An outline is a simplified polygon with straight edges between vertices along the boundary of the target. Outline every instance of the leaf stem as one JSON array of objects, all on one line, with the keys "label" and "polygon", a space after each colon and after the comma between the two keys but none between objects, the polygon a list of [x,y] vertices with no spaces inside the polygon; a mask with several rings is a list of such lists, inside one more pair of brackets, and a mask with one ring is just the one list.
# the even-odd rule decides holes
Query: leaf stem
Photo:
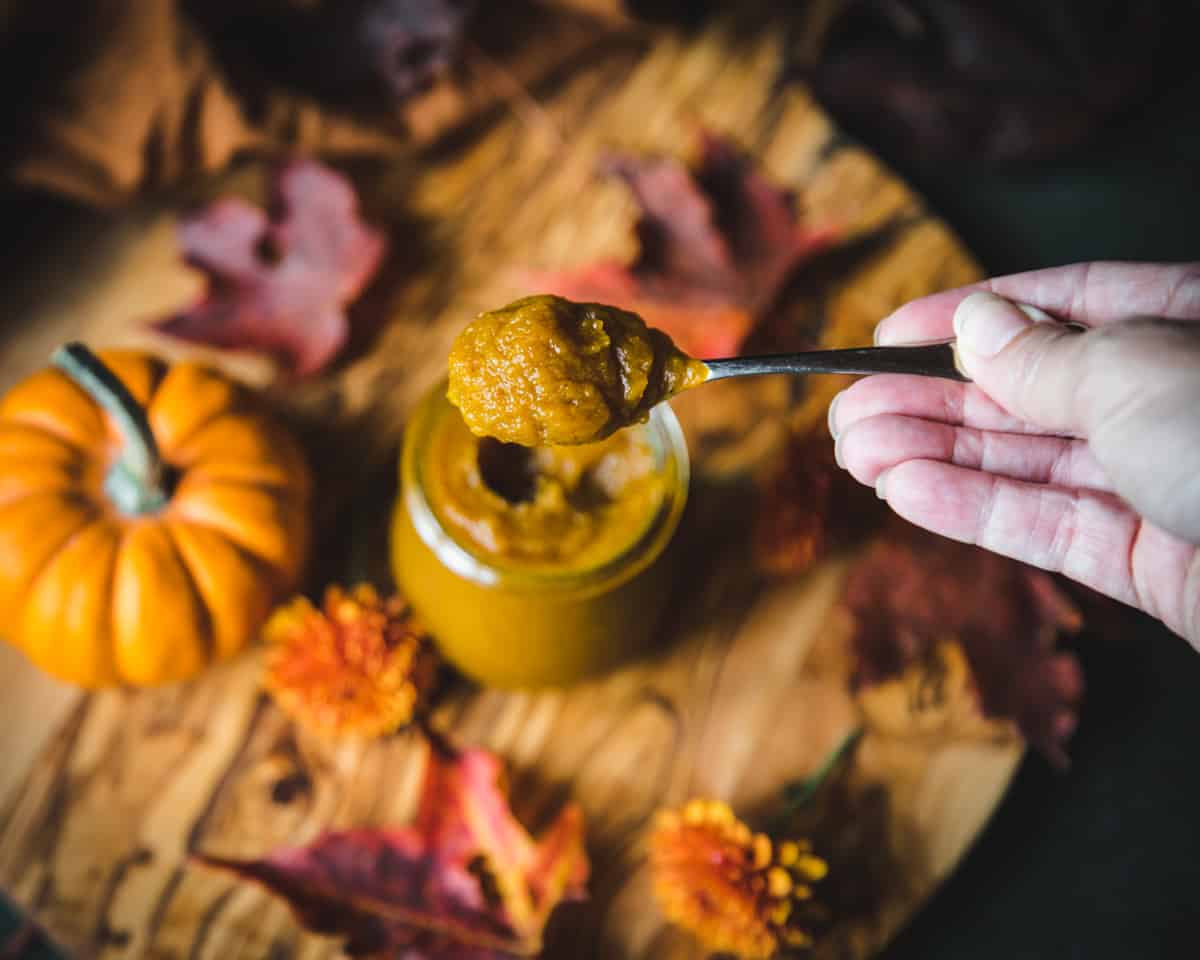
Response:
[{"label": "leaf stem", "polygon": [[799,780],[790,782],[783,787],[783,799],[784,807],[779,816],[779,823],[786,823],[793,815],[810,802],[830,776],[850,755],[858,744],[865,732],[865,728],[861,726],[848,733],[842,740],[829,754],[815,771],[808,776]]},{"label": "leaf stem", "polygon": [[460,754],[459,749],[443,734],[433,727],[429,713],[425,710],[419,710],[415,712],[411,726],[424,736],[433,752],[447,760],[456,760]]}]

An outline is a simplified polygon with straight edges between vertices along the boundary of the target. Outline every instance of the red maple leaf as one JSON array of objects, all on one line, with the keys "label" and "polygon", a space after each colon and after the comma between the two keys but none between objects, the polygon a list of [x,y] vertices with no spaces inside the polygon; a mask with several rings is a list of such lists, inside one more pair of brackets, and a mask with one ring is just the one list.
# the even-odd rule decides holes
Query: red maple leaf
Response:
[{"label": "red maple leaf", "polygon": [[673,157],[611,155],[601,163],[602,172],[623,178],[642,209],[635,227],[641,250],[631,265],[611,259],[559,272],[535,272],[525,277],[535,288],[576,300],[608,303],[636,312],[652,326],[665,330],[685,352],[703,359],[734,355],[764,312],[770,308],[796,265],[833,241],[833,230],[815,230],[797,221],[794,194],[771,184],[731,141],[701,131],[698,162],[692,170]]},{"label": "red maple leaf", "polygon": [[431,750],[417,817],[412,826],[390,829],[365,828],[324,834],[307,847],[281,849],[260,860],[241,861],[209,856],[197,857],[200,862],[258,882],[288,901],[303,926],[316,932],[344,937],[348,956],[396,955],[407,960],[493,960],[538,954],[548,916],[561,901],[584,899],[589,866],[583,844],[582,812],[568,805],[536,843],[514,818],[499,784],[500,760],[484,750],[466,750],[449,759]]},{"label": "red maple leaf", "polygon": [[298,376],[315,374],[335,357],[347,338],[349,327],[345,307],[361,293],[377,270],[388,246],[383,235],[360,220],[354,188],[344,176],[312,160],[298,160],[281,167],[273,180],[270,213],[235,197],[220,200],[180,224],[180,241],[186,261],[208,275],[208,292],[193,306],[156,324],[156,329],[178,338],[221,348],[264,351],[278,357]]},{"label": "red maple leaf", "polygon": [[854,620],[853,644],[857,659],[855,685],[877,684],[900,675],[907,666],[925,658],[939,641],[952,638],[962,645],[985,716],[1015,720],[1026,739],[1059,766],[1067,763],[1063,745],[1075,729],[1077,705],[1083,693],[1083,677],[1075,656],[1055,648],[1061,634],[1079,631],[1083,617],[1048,574],[973,546],[941,538],[898,522],[872,544],[849,573],[842,602]]},{"label": "red maple leaf", "polygon": [[792,437],[780,463],[761,486],[755,518],[753,545],[755,559],[760,569],[771,575],[796,575],[804,572],[832,551],[849,545],[868,533],[884,516],[882,505],[872,490],[858,483],[835,463],[833,440],[823,423],[805,433]]}]

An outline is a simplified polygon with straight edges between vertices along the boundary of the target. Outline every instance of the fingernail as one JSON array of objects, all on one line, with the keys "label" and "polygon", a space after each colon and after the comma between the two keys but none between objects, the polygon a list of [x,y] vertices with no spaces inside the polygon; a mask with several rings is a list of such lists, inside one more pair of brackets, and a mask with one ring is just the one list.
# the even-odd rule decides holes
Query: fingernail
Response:
[{"label": "fingernail", "polygon": [[889,471],[885,470],[878,475],[875,484],[875,491],[878,498],[885,501],[887,500],[886,489],[886,478]]},{"label": "fingernail", "polygon": [[893,313],[879,321],[876,325],[873,332],[873,342],[875,346],[888,345],[890,341],[886,334],[887,327]]},{"label": "fingernail", "polygon": [[832,437],[836,440],[838,432],[837,433],[836,407],[840,400],[842,394],[840,392],[833,397],[828,409],[828,428]]},{"label": "fingernail", "polygon": [[842,457],[841,444],[841,438],[835,437],[834,452],[835,461],[838,467],[845,470],[845,465]]},{"label": "fingernail", "polygon": [[1017,336],[1039,320],[1033,313],[1037,308],[1024,308],[989,292],[974,292],[960,303],[953,316],[953,324],[960,348],[977,356],[992,357],[999,353]]},{"label": "fingernail", "polygon": [[1014,302],[1014,305],[1035,323],[1051,323],[1058,322],[1050,314],[1038,307],[1028,304]]}]

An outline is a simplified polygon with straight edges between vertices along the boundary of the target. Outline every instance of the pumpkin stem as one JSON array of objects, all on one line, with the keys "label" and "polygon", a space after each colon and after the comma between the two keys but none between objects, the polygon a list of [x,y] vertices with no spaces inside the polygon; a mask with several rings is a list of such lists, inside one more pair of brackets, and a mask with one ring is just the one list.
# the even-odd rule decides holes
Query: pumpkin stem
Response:
[{"label": "pumpkin stem", "polygon": [[152,513],[162,508],[167,500],[163,463],[144,409],[117,376],[83,343],[73,342],[60,347],[52,356],[52,363],[64,372],[100,406],[116,425],[123,442],[120,455],[110,469],[104,483],[105,492],[122,512],[128,515]]}]

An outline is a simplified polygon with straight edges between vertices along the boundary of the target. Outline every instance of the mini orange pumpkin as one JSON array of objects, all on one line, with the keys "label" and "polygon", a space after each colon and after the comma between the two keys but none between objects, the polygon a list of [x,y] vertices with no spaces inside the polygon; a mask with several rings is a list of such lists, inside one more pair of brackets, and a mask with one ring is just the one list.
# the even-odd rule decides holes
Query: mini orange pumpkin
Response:
[{"label": "mini orange pumpkin", "polygon": [[70,344],[56,353],[53,365],[18,384],[0,402],[0,635],[17,644],[38,666],[63,679],[89,688],[120,683],[147,685],[187,679],[210,662],[234,653],[256,636],[274,601],[296,586],[309,536],[310,475],[296,442],[252,404],[248,393],[217,373],[193,363],[168,364],[148,354],[129,351],[104,352],[101,359],[79,344]]}]

